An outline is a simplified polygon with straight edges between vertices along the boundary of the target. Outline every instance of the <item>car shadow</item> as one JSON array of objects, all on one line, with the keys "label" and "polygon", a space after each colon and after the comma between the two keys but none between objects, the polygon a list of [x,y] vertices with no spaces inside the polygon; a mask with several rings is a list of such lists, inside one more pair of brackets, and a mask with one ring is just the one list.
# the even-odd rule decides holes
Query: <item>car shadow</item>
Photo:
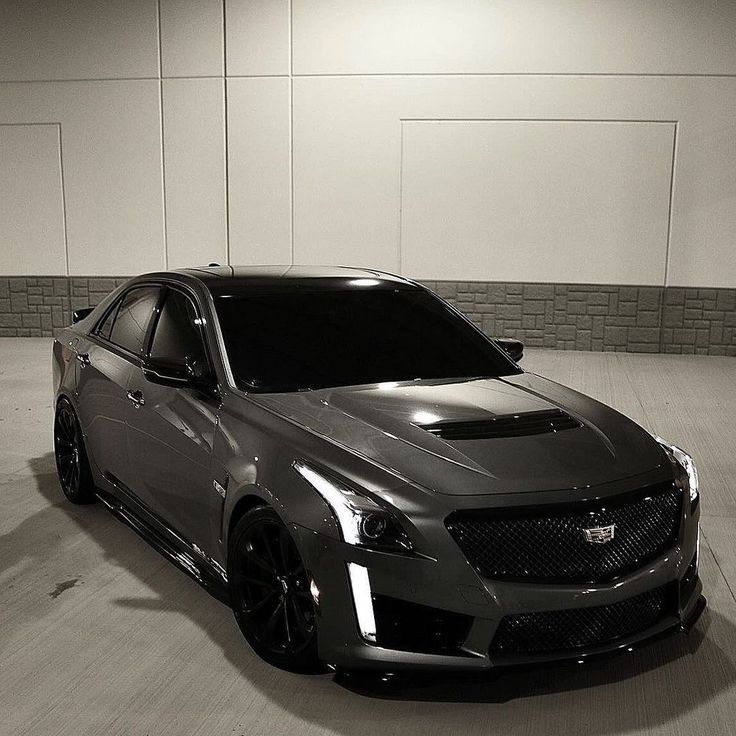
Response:
[{"label": "car shadow", "polygon": [[[40,515],[62,511],[102,550],[105,557],[136,576],[153,595],[115,599],[114,604],[134,609],[174,611],[187,616],[215,644],[251,687],[290,714],[334,733],[371,736],[381,729],[389,732],[430,730],[434,733],[486,730],[477,719],[493,718],[494,729],[513,736],[530,733],[530,702],[538,718],[557,719],[556,730],[584,727],[587,734],[609,734],[652,727],[672,722],[716,698],[736,685],[736,671],[728,644],[736,641],[736,625],[715,611],[708,609],[690,636],[676,635],[624,655],[588,662],[582,666],[570,663],[531,668],[498,671],[485,675],[409,673],[398,676],[367,676],[348,673],[308,676],[279,672],[262,662],[244,642],[228,608],[167,562],[154,576],[137,546],[146,544],[136,537],[135,545],[121,544],[122,538],[106,520],[119,524],[101,505],[90,508],[75,507],[63,500],[56,476],[52,453],[30,461],[37,491],[50,505],[23,521],[20,526],[1,539],[3,549],[12,551],[14,542],[38,524]],[[39,549],[38,555],[48,556],[52,549]],[[479,713],[478,705],[488,708]]]}]

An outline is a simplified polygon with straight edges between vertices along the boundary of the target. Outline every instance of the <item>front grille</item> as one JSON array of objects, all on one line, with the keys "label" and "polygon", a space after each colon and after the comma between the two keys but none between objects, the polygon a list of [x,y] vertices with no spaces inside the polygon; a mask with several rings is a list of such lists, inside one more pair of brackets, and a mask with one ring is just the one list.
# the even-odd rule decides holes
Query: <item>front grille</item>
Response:
[{"label": "front grille", "polygon": [[438,437],[450,441],[505,438],[554,432],[583,427],[581,422],[559,409],[551,409],[524,413],[501,415],[482,420],[460,421],[444,421],[431,424],[419,425],[425,430]]},{"label": "front grille", "polygon": [[[680,527],[682,491],[673,484],[666,483],[642,489],[634,493],[595,501],[540,507],[458,512],[447,518],[447,528],[469,561],[480,574],[491,579],[549,583],[581,583],[608,582],[632,571],[661,555],[675,543]],[[613,539],[605,543],[595,543],[587,540],[584,531],[614,525]]]},{"label": "front grille", "polygon": [[491,652],[495,654],[524,654],[566,652],[611,644],[622,638],[633,636],[655,625],[668,615],[674,613],[674,599],[672,586],[664,586],[632,598],[608,605],[585,608],[517,614],[506,616],[501,620],[491,646]]}]

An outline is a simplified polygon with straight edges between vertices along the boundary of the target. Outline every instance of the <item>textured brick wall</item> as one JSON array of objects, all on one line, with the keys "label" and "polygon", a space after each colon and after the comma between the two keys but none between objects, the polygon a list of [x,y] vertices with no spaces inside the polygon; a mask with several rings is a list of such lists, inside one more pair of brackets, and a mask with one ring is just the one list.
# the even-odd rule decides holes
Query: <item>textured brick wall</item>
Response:
[{"label": "textured brick wall", "polygon": [[736,289],[681,288],[669,287],[664,292],[662,332],[662,351],[672,353],[699,353],[736,355]]},{"label": "textured brick wall", "polygon": [[30,276],[26,277],[0,277],[0,336],[50,336],[56,330],[69,324],[71,320],[71,313],[74,309],[95,305],[116,286],[125,281],[125,278],[67,277]]},{"label": "textured brick wall", "polygon": [[[714,289],[597,285],[433,281],[425,284],[466,313],[487,335],[517,337],[530,346],[582,350],[718,354],[736,356],[736,289]],[[47,336],[70,322],[72,309],[95,305],[125,279],[93,277],[0,277],[0,336]]]},{"label": "textured brick wall", "polygon": [[715,354],[736,356],[736,289],[711,289],[601,285],[433,281],[424,283],[462,311],[488,335],[517,337],[530,346],[577,350]]}]

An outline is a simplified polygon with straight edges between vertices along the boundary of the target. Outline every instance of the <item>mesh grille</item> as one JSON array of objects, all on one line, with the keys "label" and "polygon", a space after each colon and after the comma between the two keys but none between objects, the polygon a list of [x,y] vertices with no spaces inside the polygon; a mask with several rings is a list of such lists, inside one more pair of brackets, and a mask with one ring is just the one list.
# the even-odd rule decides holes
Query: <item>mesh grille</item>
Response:
[{"label": "mesh grille", "polygon": [[[608,582],[640,567],[663,553],[674,544],[678,534],[681,511],[681,490],[670,483],[639,490],[634,494],[600,500],[596,502],[496,511],[457,512],[448,518],[446,526],[469,561],[481,575],[491,579],[552,583],[585,582]],[[586,539],[585,530],[614,525],[614,538],[605,543],[593,543]]]},{"label": "mesh grille", "polygon": [[619,639],[637,634],[655,625],[673,610],[673,597],[670,586],[665,586],[607,606],[518,614],[504,617],[501,621],[491,646],[491,651],[496,654],[522,654],[571,651],[613,643]]},{"label": "mesh grille", "polygon": [[421,428],[445,440],[452,441],[514,437],[554,432],[583,427],[581,422],[559,409],[554,409],[515,414],[501,415],[481,420],[451,422],[447,421],[421,425]]}]

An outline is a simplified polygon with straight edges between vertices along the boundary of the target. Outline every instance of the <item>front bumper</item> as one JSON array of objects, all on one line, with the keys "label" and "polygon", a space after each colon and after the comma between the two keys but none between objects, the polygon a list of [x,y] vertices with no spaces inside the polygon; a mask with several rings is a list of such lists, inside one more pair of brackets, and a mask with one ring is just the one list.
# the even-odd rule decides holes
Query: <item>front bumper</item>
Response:
[{"label": "front bumper", "polygon": [[[689,630],[703,611],[702,585],[697,575],[697,517],[690,516],[684,523],[676,546],[644,568],[606,585],[551,585],[492,581],[481,578],[465,559],[450,538],[438,558],[381,553],[355,547],[301,527],[294,527],[295,535],[308,569],[319,591],[318,622],[318,640],[320,659],[340,667],[390,670],[409,669],[485,670],[497,667],[573,659],[582,660],[604,654],[634,648],[646,641],[676,630]],[[610,606],[665,587],[671,593],[671,604],[651,625],[615,639],[578,647],[528,653],[494,652],[493,643],[502,618],[517,614]],[[368,641],[362,633],[348,567],[351,563],[366,569],[374,607],[378,600],[397,600],[466,618],[468,623],[458,647],[437,649],[402,644],[393,636],[391,648],[382,645],[380,633],[376,642]]]}]

